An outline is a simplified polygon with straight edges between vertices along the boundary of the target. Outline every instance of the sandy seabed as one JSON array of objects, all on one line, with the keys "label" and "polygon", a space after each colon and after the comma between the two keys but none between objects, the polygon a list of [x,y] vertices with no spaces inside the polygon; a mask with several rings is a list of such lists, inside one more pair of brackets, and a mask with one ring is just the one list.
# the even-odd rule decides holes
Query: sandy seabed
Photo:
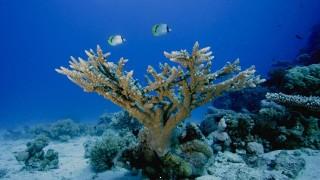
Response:
[{"label": "sandy seabed", "polygon": [[82,138],[73,139],[68,142],[51,142],[45,149],[51,148],[59,152],[59,168],[47,171],[29,171],[23,170],[23,164],[19,163],[14,156],[14,152],[22,151],[25,150],[27,141],[28,143],[32,139],[8,140],[0,140],[0,169],[5,169],[8,171],[6,176],[1,179],[20,180],[128,180],[136,180],[142,178],[138,176],[132,176],[128,170],[121,168],[117,168],[101,173],[95,173],[91,170],[87,159],[84,158],[84,151],[83,144],[87,139],[87,137],[80,137]]},{"label": "sandy seabed", "polygon": [[[32,139],[6,140],[0,140],[0,169],[7,169],[7,174],[0,179],[21,180],[135,180],[142,179],[141,176],[134,176],[127,170],[122,168],[118,168],[100,173],[94,173],[91,169],[87,159],[84,158],[84,151],[83,144],[89,137],[82,137],[80,138],[73,139],[68,142],[51,142],[45,149],[51,148],[59,152],[59,168],[47,171],[27,171],[23,169],[23,165],[16,160],[14,156],[14,152],[22,151],[25,150],[27,141],[28,143]],[[313,155],[302,155],[306,162],[305,169],[301,171],[296,179],[303,180],[320,179],[320,151],[309,150],[314,152]]]}]

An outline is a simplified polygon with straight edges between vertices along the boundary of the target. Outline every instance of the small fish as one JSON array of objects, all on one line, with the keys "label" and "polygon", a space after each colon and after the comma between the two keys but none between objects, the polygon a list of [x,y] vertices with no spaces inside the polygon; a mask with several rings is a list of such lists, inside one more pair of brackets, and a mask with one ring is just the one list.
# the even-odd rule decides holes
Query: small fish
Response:
[{"label": "small fish", "polygon": [[109,37],[108,40],[108,44],[112,46],[115,46],[123,44],[126,40],[125,38],[124,38],[120,35],[113,35]]},{"label": "small fish", "polygon": [[167,33],[172,31],[172,29],[166,24],[157,24],[152,27],[152,32],[153,36],[159,36],[166,35]]}]

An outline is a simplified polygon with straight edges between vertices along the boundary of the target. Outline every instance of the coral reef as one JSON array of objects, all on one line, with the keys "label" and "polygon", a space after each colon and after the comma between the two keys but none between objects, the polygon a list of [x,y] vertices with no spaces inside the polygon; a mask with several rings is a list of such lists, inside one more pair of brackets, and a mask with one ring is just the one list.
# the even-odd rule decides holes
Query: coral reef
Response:
[{"label": "coral reef", "polygon": [[311,64],[313,65],[305,66],[298,66],[287,70],[284,76],[284,81],[281,90],[286,93],[293,94],[298,94],[308,96],[312,95],[315,96],[320,96],[320,64]]},{"label": "coral reef", "polygon": [[[201,123],[200,128],[202,132],[205,136],[209,144],[212,144],[212,147],[215,152],[229,150],[233,152],[242,151],[246,151],[250,154],[247,149],[248,143],[253,142],[261,143],[266,152],[277,149],[290,149],[302,147],[307,147],[315,149],[320,149],[320,138],[319,115],[318,111],[314,112],[314,107],[311,113],[304,109],[298,111],[275,103],[275,102],[264,100],[261,103],[261,108],[258,113],[238,113],[228,110],[217,109],[213,107],[209,107],[206,117]],[[312,103],[308,105],[313,107],[315,106]],[[290,107],[294,105],[294,103],[290,103]]]},{"label": "coral reef", "polygon": [[274,69],[269,72],[269,77],[265,84],[268,89],[272,92],[282,92],[288,94],[294,95],[311,96],[320,96],[320,77],[319,73],[320,69],[320,64],[314,64],[307,66],[297,66],[282,68]]},{"label": "coral reef", "polygon": [[[280,108],[277,104],[268,107],[262,108],[257,116],[256,127],[255,132],[260,136],[267,139],[271,143],[274,148],[289,148],[308,147],[316,149],[320,149],[320,132],[319,121],[320,117],[319,110],[319,97],[307,97],[296,95],[288,95],[281,93],[269,93],[265,96],[268,100],[272,100],[285,106]],[[276,139],[270,137],[270,135],[277,137]]]},{"label": "coral reef", "polygon": [[249,114],[239,113],[233,112],[235,111],[227,110],[217,109],[213,107],[209,107],[205,120],[201,122],[200,126],[202,131],[204,135],[206,135],[208,139],[212,140],[211,143],[215,151],[225,150],[231,148],[230,151],[234,151],[238,149],[245,149],[246,143],[254,140],[251,130],[252,131],[254,127],[254,120]]},{"label": "coral reef", "polygon": [[[278,63],[269,73],[269,77],[265,83],[261,84],[262,87],[247,90],[245,89],[239,92],[229,92],[211,103],[216,107],[221,107],[227,110],[209,108],[206,118],[201,124],[201,129],[203,133],[209,139],[215,139],[229,136],[232,141],[230,144],[230,150],[234,152],[242,148],[250,142],[254,142],[261,143],[266,152],[277,149],[290,149],[304,147],[319,149],[320,135],[320,125],[319,121],[320,117],[319,110],[320,68],[320,64],[312,64],[319,61],[318,57],[310,54],[319,52],[319,41],[317,41],[319,28],[311,38],[312,44],[299,54],[293,62],[283,63]],[[229,128],[228,118],[240,115],[233,111],[241,112],[243,119],[246,119],[248,123],[244,126],[236,128],[233,135]],[[221,141],[213,143],[213,147],[217,150],[224,150],[228,149],[228,145]],[[224,131],[218,131],[217,128],[221,118],[225,121],[227,126]],[[245,132],[246,136],[241,135],[240,131]],[[216,102],[221,99],[224,102]],[[242,102],[250,102],[249,104]]]},{"label": "coral reef", "polygon": [[265,140],[269,143],[269,148],[274,149],[289,149],[303,147],[320,148],[319,144],[320,138],[319,134],[320,134],[318,122],[319,118],[312,116],[306,116],[298,112],[292,112],[285,108],[280,109],[271,107],[265,107],[260,110],[259,114],[256,115],[255,127],[254,128],[253,133],[261,138]]},{"label": "coral reef", "polygon": [[42,149],[48,145],[49,141],[46,137],[42,136],[37,138],[32,142],[27,143],[27,149],[23,151],[19,152],[18,151],[15,155],[17,161],[25,163],[24,164],[26,169],[29,170],[36,170],[43,171],[51,169],[55,169],[59,167],[59,163],[58,152],[52,149],[48,149],[46,152]]},{"label": "coral reef", "polygon": [[154,78],[154,82],[147,76],[148,85],[144,87],[133,77],[133,71],[127,72],[123,72],[123,68],[128,60],[121,58],[117,64],[107,61],[111,53],[104,54],[101,48],[98,45],[96,54],[93,50],[85,51],[88,57],[88,62],[79,57],[79,61],[72,57],[70,63],[71,70],[63,67],[55,70],[60,73],[66,75],[69,79],[83,88],[86,92],[95,92],[110,100],[124,109],[132,116],[139,120],[149,131],[149,138],[148,143],[159,156],[163,156],[167,153],[172,133],[178,124],[190,115],[191,111],[227,91],[240,89],[248,87],[254,87],[258,84],[265,81],[258,76],[254,76],[255,70],[253,66],[243,71],[228,79],[218,82],[216,80],[239,71],[240,71],[239,60],[227,64],[222,68],[215,72],[211,73],[211,61],[213,57],[209,47],[201,49],[199,49],[199,44],[196,42],[190,55],[186,50],[176,51],[170,53],[164,52],[164,55],[173,62],[180,64],[183,67],[171,67],[168,63],[160,65],[162,72],[158,73],[153,67],[149,66],[147,72]]},{"label": "coral reef", "polygon": [[71,139],[72,138],[88,133],[87,131],[89,131],[85,126],[75,122],[71,119],[63,119],[55,122],[51,124],[47,124],[35,126],[29,129],[29,133],[33,134],[34,136],[43,135],[53,140],[63,141],[67,141]]}]

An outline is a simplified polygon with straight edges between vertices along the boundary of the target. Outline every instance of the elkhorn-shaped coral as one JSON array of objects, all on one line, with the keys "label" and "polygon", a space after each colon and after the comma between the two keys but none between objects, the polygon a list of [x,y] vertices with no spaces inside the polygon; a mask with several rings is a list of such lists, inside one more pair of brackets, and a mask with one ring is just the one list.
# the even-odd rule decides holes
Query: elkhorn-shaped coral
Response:
[{"label": "elkhorn-shaped coral", "polygon": [[[160,64],[161,73],[157,72],[152,66],[148,67],[147,71],[152,78],[146,76],[148,84],[143,87],[137,80],[133,78],[133,71],[126,72],[122,69],[128,60],[122,58],[116,63],[107,61],[111,53],[104,54],[101,48],[97,45],[97,53],[92,50],[86,52],[88,58],[87,62],[80,57],[78,61],[71,56],[70,69],[62,67],[56,71],[67,76],[72,81],[80,86],[87,92],[95,92],[110,100],[125,109],[134,117],[140,121],[148,129],[148,142],[151,148],[160,156],[164,155],[167,151],[171,135],[177,124],[189,116],[192,110],[206,103],[225,92],[232,90],[237,90],[248,87],[254,87],[265,80],[255,75],[255,67],[253,66],[241,72],[238,59],[232,63],[228,63],[222,68],[215,72],[211,72],[211,61],[213,57],[209,47],[199,49],[199,45],[197,41],[194,45],[191,55],[185,50],[169,52],[164,52],[164,55],[170,60],[181,65],[176,67],[168,64]],[[235,75],[231,77],[225,78],[228,75]],[[220,78],[220,81],[215,81]]]}]

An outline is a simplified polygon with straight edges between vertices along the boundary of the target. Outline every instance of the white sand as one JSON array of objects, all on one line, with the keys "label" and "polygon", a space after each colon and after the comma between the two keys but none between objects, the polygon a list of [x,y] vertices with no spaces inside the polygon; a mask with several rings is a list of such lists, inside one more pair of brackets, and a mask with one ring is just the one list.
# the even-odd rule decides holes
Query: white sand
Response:
[{"label": "white sand", "polygon": [[74,139],[66,143],[55,142],[51,142],[47,148],[51,148],[59,152],[59,169],[55,169],[47,171],[38,171],[30,172],[25,170],[21,170],[24,165],[17,162],[14,156],[14,152],[25,150],[27,142],[32,140],[28,139],[11,141],[5,140],[0,140],[0,169],[4,168],[8,170],[7,176],[2,179],[19,180],[92,180],[90,179],[99,180],[127,180],[141,179],[141,177],[135,176],[131,176],[129,172],[125,169],[118,168],[116,169],[97,174],[91,170],[87,159],[84,159],[84,149],[82,145],[87,138],[83,136],[82,138]]},{"label": "white sand", "polygon": [[304,153],[302,156],[305,160],[306,162],[305,169],[300,172],[300,173],[296,179],[299,180],[316,180],[320,179],[320,151],[313,150],[309,150],[310,154],[308,155]]}]

